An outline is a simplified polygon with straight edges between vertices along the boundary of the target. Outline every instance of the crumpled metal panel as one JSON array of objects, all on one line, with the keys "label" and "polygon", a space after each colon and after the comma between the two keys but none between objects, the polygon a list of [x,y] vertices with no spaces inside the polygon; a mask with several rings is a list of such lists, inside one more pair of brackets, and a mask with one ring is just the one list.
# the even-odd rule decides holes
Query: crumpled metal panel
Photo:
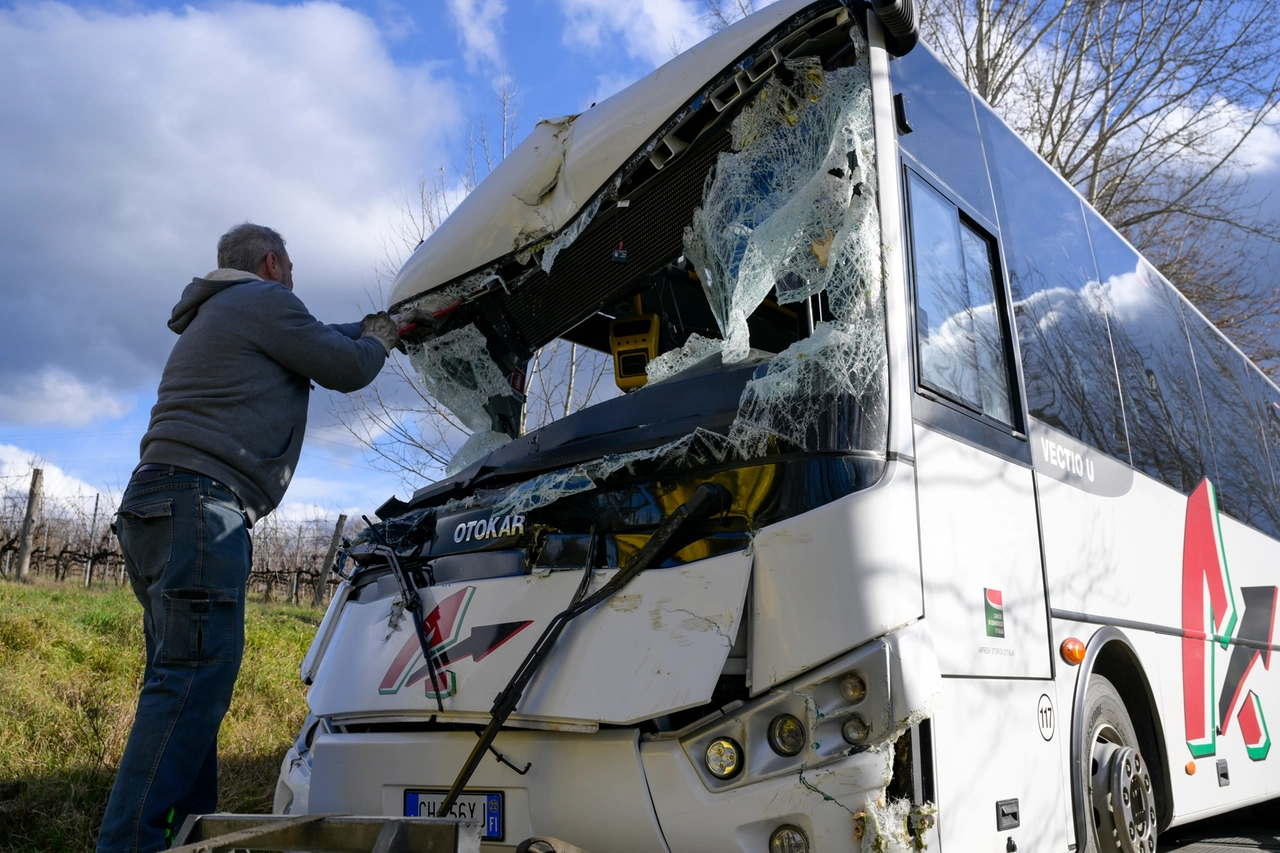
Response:
[{"label": "crumpled metal panel", "polygon": [[616,171],[651,138],[672,115],[714,77],[793,14],[811,4],[811,0],[780,0],[692,47],[621,92],[577,115],[544,120],[452,213],[414,253],[393,284],[388,302],[394,305],[417,296],[554,233],[568,223]]},{"label": "crumpled metal panel", "polygon": [[[548,661],[528,687],[514,718],[548,721],[625,724],[708,703],[741,624],[751,566],[751,556],[736,551],[676,567],[642,573],[612,599],[570,623]],[[486,720],[495,695],[504,687],[550,619],[567,606],[581,580],[582,572],[563,570],[434,586],[422,591],[429,616],[427,622],[439,638],[434,649],[442,685],[453,692],[443,700],[446,716]],[[348,602],[308,698],[316,716],[428,716],[437,710],[412,624],[389,596],[366,602]],[[602,586],[617,570],[597,570],[592,588]]]}]

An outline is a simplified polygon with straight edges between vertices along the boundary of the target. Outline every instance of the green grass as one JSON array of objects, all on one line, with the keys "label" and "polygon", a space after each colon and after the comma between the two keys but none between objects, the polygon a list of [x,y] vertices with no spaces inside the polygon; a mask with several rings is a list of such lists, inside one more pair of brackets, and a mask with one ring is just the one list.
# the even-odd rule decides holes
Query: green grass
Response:
[{"label": "green grass", "polygon": [[[130,729],[144,662],[141,608],[127,588],[86,591],[75,586],[0,582],[0,849],[6,853],[92,850],[118,762]],[[245,657],[232,705],[219,733],[220,811],[270,812],[278,766],[305,718],[305,689],[298,679],[298,665],[323,614],[319,611],[251,602],[247,608]]]}]

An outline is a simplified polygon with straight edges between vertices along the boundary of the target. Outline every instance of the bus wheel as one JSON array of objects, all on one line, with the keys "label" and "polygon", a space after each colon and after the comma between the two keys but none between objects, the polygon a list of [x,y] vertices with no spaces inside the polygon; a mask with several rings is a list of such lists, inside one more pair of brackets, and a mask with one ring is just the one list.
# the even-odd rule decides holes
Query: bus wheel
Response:
[{"label": "bus wheel", "polygon": [[1083,754],[1092,760],[1084,766],[1086,802],[1092,811],[1090,853],[1154,853],[1156,844],[1156,814],[1152,782],[1146,761],[1139,752],[1137,735],[1128,713],[1118,693],[1106,678],[1096,675],[1090,678],[1086,694]]}]

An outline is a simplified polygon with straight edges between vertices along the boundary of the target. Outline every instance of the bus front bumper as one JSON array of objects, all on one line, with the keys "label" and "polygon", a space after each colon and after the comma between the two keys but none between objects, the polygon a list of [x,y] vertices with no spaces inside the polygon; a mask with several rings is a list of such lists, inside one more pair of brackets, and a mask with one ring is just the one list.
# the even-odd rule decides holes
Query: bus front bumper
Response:
[{"label": "bus front bumper", "polygon": [[[560,838],[593,853],[767,853],[771,835],[784,824],[804,832],[811,853],[851,850],[864,824],[858,818],[881,798],[890,775],[890,750],[857,753],[802,770],[752,781],[749,777],[729,790],[711,791],[703,782],[676,740],[642,740],[637,729],[619,727],[590,734],[504,729],[494,744],[516,766],[533,765],[523,777],[495,760],[483,759],[467,790],[502,794],[502,839],[483,843],[485,853],[512,850],[523,839],[539,835]],[[317,734],[307,757],[301,760],[293,749],[283,763],[275,810],[292,813],[405,814],[406,792],[447,790],[476,741],[472,731]]]}]

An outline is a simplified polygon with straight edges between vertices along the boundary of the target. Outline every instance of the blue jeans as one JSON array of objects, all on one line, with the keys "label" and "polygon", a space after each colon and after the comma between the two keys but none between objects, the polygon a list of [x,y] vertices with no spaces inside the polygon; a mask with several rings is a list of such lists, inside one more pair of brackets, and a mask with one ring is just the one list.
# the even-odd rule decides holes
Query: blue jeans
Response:
[{"label": "blue jeans", "polygon": [[145,676],[135,718],[101,826],[97,849],[101,853],[154,853],[169,847],[168,831],[176,832],[187,815],[215,812],[217,808],[217,732],[229,706],[242,658],[245,589],[252,553],[244,512],[235,495],[219,482],[193,473],[167,471],[135,476],[125,491],[115,524],[133,590],[142,606],[146,648]]}]

